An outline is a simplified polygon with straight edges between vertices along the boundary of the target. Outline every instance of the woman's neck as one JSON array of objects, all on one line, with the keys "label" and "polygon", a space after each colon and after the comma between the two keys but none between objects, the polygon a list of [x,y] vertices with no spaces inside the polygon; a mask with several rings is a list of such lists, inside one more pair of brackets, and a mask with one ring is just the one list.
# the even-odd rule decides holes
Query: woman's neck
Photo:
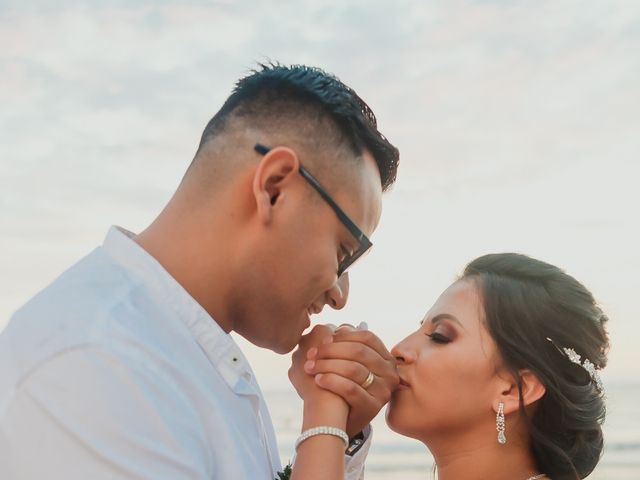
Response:
[{"label": "woman's neck", "polygon": [[461,438],[459,435],[451,439],[453,441],[428,442],[428,447],[431,451],[436,462],[438,473],[438,480],[470,480],[479,479],[506,480],[527,480],[530,476],[540,473],[537,468],[528,446],[523,442],[518,442],[517,439],[509,440],[503,446],[494,439],[487,439]]}]

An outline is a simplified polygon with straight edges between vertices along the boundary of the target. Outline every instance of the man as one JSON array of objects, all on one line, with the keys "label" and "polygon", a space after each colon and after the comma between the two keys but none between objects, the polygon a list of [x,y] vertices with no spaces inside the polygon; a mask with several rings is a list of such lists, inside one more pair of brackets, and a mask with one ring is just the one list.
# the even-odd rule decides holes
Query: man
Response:
[{"label": "man", "polygon": [[[350,88],[320,70],[302,66],[267,65],[238,82],[234,91],[206,127],[198,150],[173,198],[152,224],[138,235],[113,226],[102,245],[63,274],[16,313],[0,338],[0,479],[102,479],[125,478],[160,479],[272,479],[281,467],[271,421],[251,368],[229,334],[233,330],[255,344],[282,354],[294,348],[310,321],[326,305],[339,310],[347,302],[349,282],[345,269],[371,246],[368,238],[379,223],[382,191],[395,181],[398,152],[377,130],[374,114]],[[393,361],[372,351],[363,365],[376,373],[374,384],[362,389],[363,378],[348,378],[334,388],[352,406],[347,430],[353,438],[385,404],[397,381]]]}]

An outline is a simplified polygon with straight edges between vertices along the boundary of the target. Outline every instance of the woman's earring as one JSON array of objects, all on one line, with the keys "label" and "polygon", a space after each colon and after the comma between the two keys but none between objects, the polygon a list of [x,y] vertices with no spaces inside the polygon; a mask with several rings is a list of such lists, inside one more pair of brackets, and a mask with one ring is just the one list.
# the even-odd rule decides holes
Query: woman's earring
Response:
[{"label": "woman's earring", "polygon": [[498,433],[497,439],[500,444],[506,444],[505,427],[504,406],[504,402],[500,402],[498,406],[496,417],[496,429]]}]

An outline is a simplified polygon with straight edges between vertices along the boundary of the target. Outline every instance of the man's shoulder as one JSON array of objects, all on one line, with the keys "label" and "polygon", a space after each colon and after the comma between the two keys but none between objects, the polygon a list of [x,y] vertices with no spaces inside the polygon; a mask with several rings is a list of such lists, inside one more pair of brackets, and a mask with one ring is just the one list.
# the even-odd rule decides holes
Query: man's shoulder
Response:
[{"label": "man's shoulder", "polygon": [[109,258],[101,248],[97,248],[63,273],[49,285],[33,297],[12,316],[8,324],[0,334],[0,363],[9,368],[13,377],[20,377],[48,359],[72,350],[105,346],[114,343],[118,337],[118,324],[124,324],[125,316],[129,322],[142,312],[130,307],[125,313],[122,304],[127,302],[131,291],[135,289],[140,296],[140,286],[132,279],[127,276],[127,272]]},{"label": "man's shoulder", "polygon": [[74,312],[80,312],[104,308],[123,296],[135,286],[135,280],[130,277],[122,266],[109,257],[102,247],[98,247],[63,272],[47,286],[38,292],[21,307],[12,317],[11,321],[25,321],[55,315],[65,318],[71,318]]},{"label": "man's shoulder", "polygon": [[31,337],[37,330],[47,335],[56,331],[70,335],[72,327],[75,332],[83,332],[82,325],[73,325],[74,321],[99,311],[103,311],[119,299],[131,286],[124,273],[115,262],[111,261],[101,248],[97,248],[61,274],[47,286],[36,294],[14,313],[2,334],[10,332],[13,337],[22,336]]}]

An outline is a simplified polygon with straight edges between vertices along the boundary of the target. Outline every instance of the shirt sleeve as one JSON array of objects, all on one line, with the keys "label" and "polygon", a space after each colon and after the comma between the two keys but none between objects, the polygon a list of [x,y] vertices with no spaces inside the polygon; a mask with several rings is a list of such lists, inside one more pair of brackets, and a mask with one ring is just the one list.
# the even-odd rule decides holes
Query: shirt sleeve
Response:
[{"label": "shirt sleeve", "polygon": [[363,430],[364,438],[364,443],[354,452],[352,456],[348,455],[345,455],[345,480],[364,480],[365,461],[368,454],[371,442],[373,432],[370,424]]},{"label": "shirt sleeve", "polygon": [[87,347],[66,351],[46,361],[21,382],[4,412],[0,412],[0,477],[19,480],[52,479],[79,480],[150,479],[203,480],[210,477],[211,468],[207,458],[206,438],[199,431],[200,422],[184,396],[165,378],[148,365],[126,361],[119,356],[96,347]]}]

